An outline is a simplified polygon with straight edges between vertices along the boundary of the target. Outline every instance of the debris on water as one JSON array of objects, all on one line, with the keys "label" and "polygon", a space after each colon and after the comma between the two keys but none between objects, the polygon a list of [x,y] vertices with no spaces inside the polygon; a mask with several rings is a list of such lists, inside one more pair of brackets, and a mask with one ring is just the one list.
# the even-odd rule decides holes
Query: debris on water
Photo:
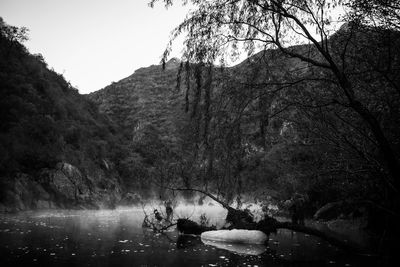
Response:
[{"label": "debris on water", "polygon": [[219,258],[224,259],[225,259],[225,256],[219,256]]},{"label": "debris on water", "polygon": [[129,241],[127,240],[120,240],[117,242],[122,243],[127,243]]}]

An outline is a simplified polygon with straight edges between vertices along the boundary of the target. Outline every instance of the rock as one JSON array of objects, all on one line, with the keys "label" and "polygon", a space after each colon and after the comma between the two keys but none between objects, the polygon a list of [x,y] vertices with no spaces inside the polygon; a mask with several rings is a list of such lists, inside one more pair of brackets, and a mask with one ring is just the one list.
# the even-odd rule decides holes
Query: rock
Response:
[{"label": "rock", "polygon": [[[0,181],[0,211],[7,212],[34,209],[69,208],[114,208],[121,198],[121,189],[116,174],[111,171],[104,170],[101,166],[94,165],[86,170],[91,175],[84,175],[77,167],[65,162],[59,162],[54,169],[43,169],[34,176],[22,173],[19,173],[12,177],[3,177]],[[108,163],[108,168],[112,165]]]},{"label": "rock", "polygon": [[61,196],[68,200],[75,200],[75,193],[77,188],[75,186],[67,176],[62,171],[58,170],[54,171],[56,172],[51,173],[50,184],[50,185],[57,195]]},{"label": "rock", "polygon": [[224,230],[206,231],[201,234],[201,239],[204,240],[221,242],[241,244],[264,244],[268,239],[267,235],[261,231],[257,230],[233,229],[231,230]]},{"label": "rock", "polygon": [[77,168],[70,164],[63,162],[61,162],[56,165],[56,169],[60,170],[67,176],[72,178],[77,181],[82,181],[82,175],[78,168]]},{"label": "rock", "polygon": [[31,209],[36,207],[36,200],[40,197],[43,199],[49,199],[49,195],[39,183],[33,179],[33,177],[23,173],[19,173],[12,177],[4,178],[0,186],[2,197],[1,199],[2,205],[7,208],[2,209],[8,212]]}]

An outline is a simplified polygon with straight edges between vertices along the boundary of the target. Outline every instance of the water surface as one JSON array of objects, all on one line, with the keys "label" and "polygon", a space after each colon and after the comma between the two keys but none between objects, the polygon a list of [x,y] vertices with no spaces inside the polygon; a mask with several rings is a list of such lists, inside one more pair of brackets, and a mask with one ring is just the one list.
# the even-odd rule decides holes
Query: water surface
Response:
[{"label": "water surface", "polygon": [[[372,258],[350,255],[317,238],[291,231],[283,230],[271,235],[267,246],[262,245],[252,246],[219,243],[213,244],[205,244],[198,238],[190,236],[181,236],[173,229],[163,234],[156,233],[152,231],[141,227],[144,216],[143,208],[131,208],[127,209],[90,211],[68,211],[64,210],[33,212],[25,212],[12,215],[0,215],[0,254],[2,261],[2,266],[55,266],[59,267],[68,266],[375,266],[376,262]],[[181,206],[175,210],[175,216],[187,217],[197,221],[201,213],[206,213],[212,224],[221,225],[227,212],[218,206],[204,206]],[[151,209],[146,211],[151,214]]]}]

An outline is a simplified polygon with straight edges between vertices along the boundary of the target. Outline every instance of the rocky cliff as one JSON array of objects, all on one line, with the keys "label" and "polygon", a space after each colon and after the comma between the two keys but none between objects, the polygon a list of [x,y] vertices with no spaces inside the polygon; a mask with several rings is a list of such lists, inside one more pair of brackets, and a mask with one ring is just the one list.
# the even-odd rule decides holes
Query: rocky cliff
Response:
[{"label": "rocky cliff", "polygon": [[117,175],[106,169],[98,169],[89,175],[82,174],[80,170],[70,164],[63,162],[59,162],[54,169],[43,169],[35,176],[23,173],[18,173],[13,176],[7,177],[3,177],[0,183],[1,197],[0,208],[0,212],[9,212],[22,210],[39,209],[66,208],[113,208],[121,199],[121,190]]}]

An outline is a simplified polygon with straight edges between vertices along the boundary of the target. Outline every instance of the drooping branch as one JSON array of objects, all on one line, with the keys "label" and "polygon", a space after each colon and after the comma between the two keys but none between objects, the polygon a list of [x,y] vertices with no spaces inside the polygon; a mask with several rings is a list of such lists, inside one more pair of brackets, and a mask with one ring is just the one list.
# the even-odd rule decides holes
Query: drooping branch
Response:
[{"label": "drooping branch", "polygon": [[234,209],[227,204],[227,203],[210,193],[199,189],[191,188],[181,188],[163,187],[166,189],[174,191],[188,191],[197,192],[205,195],[212,199],[221,205],[227,210]]}]

